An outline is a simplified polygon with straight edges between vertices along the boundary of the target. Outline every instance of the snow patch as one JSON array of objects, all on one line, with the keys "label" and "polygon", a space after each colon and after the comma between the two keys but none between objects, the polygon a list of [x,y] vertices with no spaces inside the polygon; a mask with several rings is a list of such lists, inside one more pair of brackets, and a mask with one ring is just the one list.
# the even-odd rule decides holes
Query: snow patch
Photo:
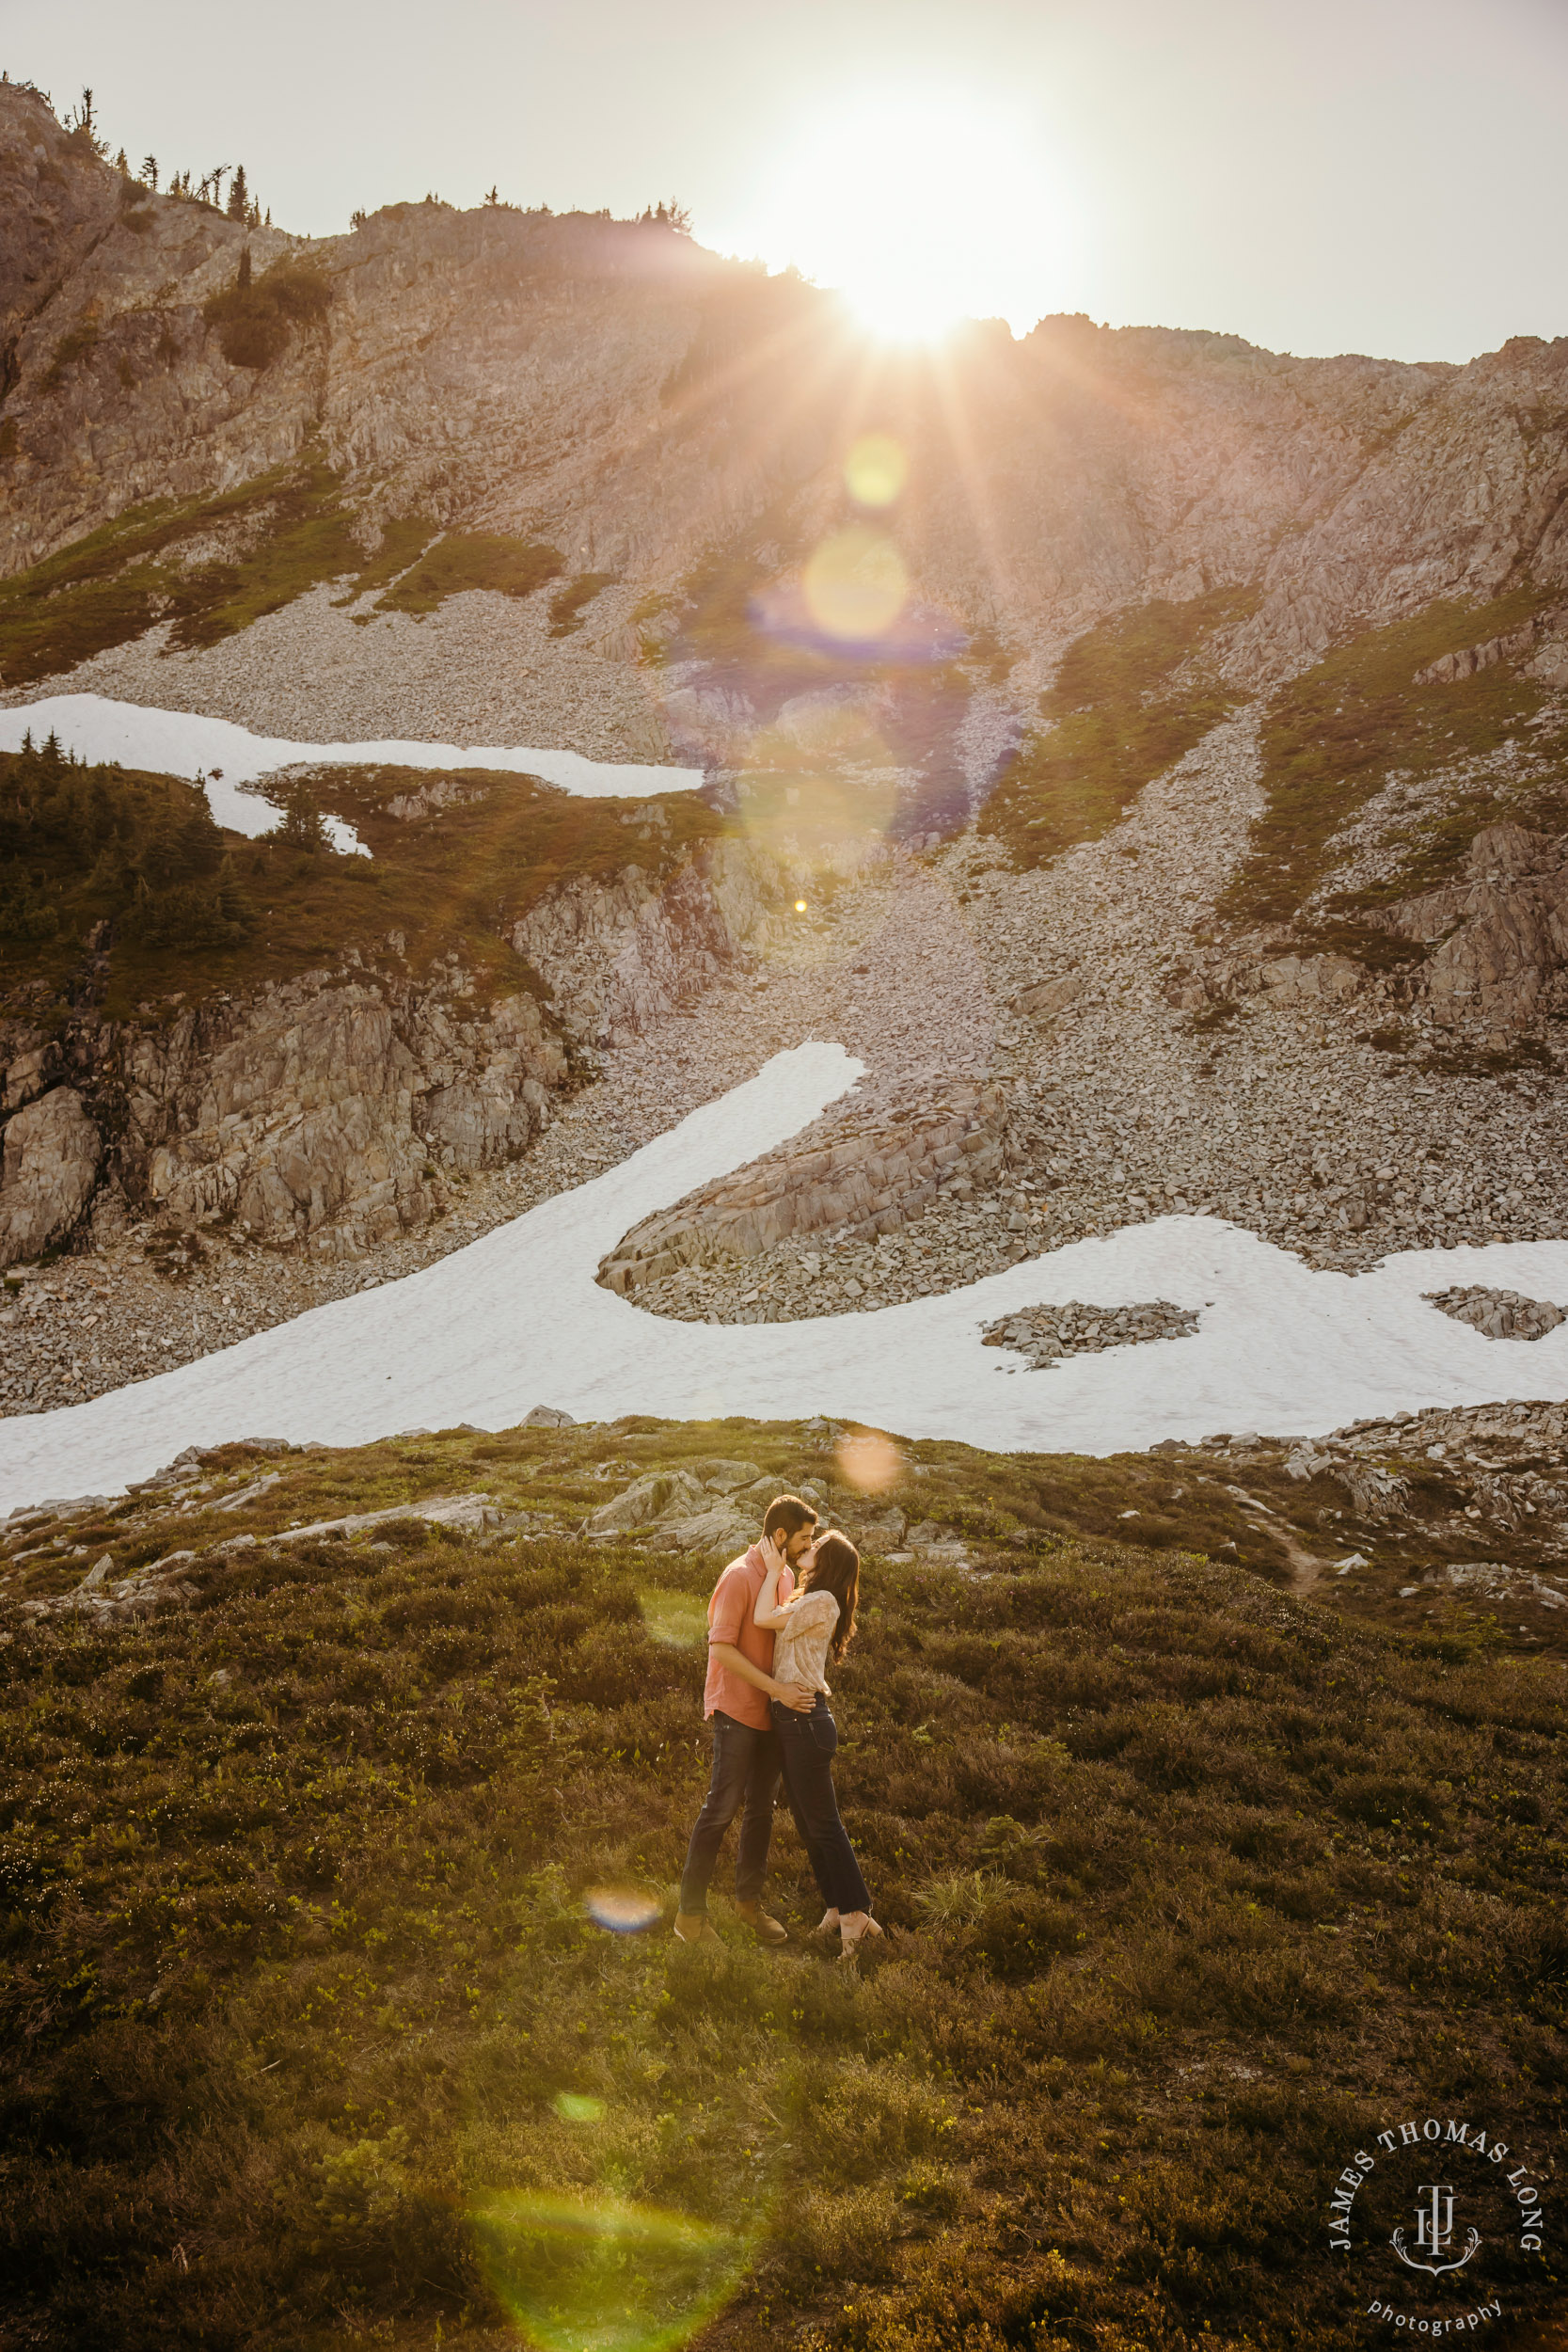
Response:
[{"label": "snow patch", "polygon": [[[518,747],[469,746],[393,739],[354,742],[309,743],[259,736],[227,720],[124,703],[95,694],[73,693],[0,710],[0,750],[18,751],[26,730],[39,741],[53,730],[67,750],[90,762],[108,762],[203,782],[215,822],[251,838],[270,831],[279,812],[270,802],[238,788],[297,764],[378,764],[439,769],[477,768],[533,775],[577,797],[620,797],[698,789],[705,780],[701,769],[595,761],[567,750]],[[368,854],[353,829],[336,818],[326,820],[335,849]]]},{"label": "snow patch", "polygon": [[[1228,1426],[1313,1436],[1363,1417],[1497,1401],[1500,1350],[1422,1295],[1456,1281],[1486,1281],[1568,1302],[1568,1241],[1405,1252],[1359,1276],[1316,1271],[1259,1237],[1211,1216],[1169,1216],[1047,1252],[951,1294],[872,1311],[771,1326],[711,1326],[661,1320],[596,1285],[598,1262],[635,1222],[796,1135],[864,1073],[841,1045],[814,1041],[777,1055],[762,1071],[599,1178],[548,1201],[410,1278],[324,1307],[223,1352],[73,1407],[0,1422],[0,1510],[50,1495],[115,1489],[165,1465],[184,1448],[266,1432],[348,1446],[417,1426],[515,1426],[541,1394],[585,1422],[638,1411],[674,1418],[844,1416],[915,1438],[946,1438],[990,1449],[1107,1454]],[[1200,1319],[1195,1334],[1066,1359],[1043,1377],[982,1343],[987,1326],[1041,1302],[1130,1305],[1153,1297],[1192,1310]],[[1529,1394],[1568,1398],[1568,1323],[1530,1346]]]}]

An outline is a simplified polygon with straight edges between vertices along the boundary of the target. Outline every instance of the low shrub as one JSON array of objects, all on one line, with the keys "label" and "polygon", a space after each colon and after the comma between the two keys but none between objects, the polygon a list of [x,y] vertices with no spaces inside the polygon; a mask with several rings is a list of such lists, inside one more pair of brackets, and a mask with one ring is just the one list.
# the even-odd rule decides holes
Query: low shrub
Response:
[{"label": "low shrub", "polygon": [[223,355],[231,366],[261,372],[271,366],[284,352],[293,332],[322,321],[330,306],[331,288],[320,270],[309,263],[285,257],[277,261],[260,278],[250,278],[248,248],[236,284],[209,297],[202,310],[206,326],[216,330]]},{"label": "low shrub", "polygon": [[[675,2342],[730,2305],[728,2341],[760,2345],[799,2334],[832,2352],[1183,2344],[1204,2324],[1274,2352],[1356,2341],[1317,2238],[1323,2196],[1349,2150],[1423,2094],[1508,2117],[1516,2147],[1544,2153],[1559,2124],[1566,2002],[1560,1670],[1470,1657],[1452,1665],[1196,1559],[1052,1541],[970,1580],[879,1565],[835,1692],[844,1813],[890,1935],[850,1970],[803,1943],[761,1950],[715,1895],[718,1945],[676,1945],[665,1926],[706,1772],[700,1645],[658,1639],[637,1597],[702,1582],[682,1565],[561,1536],[501,1544],[435,1533],[411,1515],[372,1534],[203,1556],[182,1611],[114,1629],[8,1614],[0,1655],[0,2302],[29,2344],[307,2351],[348,2336],[486,2345],[510,2327],[587,2326],[617,2279]],[[462,1436],[290,1460],[250,1522],[256,1532],[485,1481],[537,1518],[584,1484],[600,1455],[658,1460],[654,1430]],[[104,1538],[125,1559],[237,1532],[150,1502]],[[706,1449],[763,1460],[785,1487],[823,1470],[799,1432],[710,1432]],[[768,1899],[798,1931],[819,1915],[805,1855],[781,1810]],[[923,1460],[959,1489],[1045,1486],[1048,1467]],[[1509,2290],[1522,2318],[1552,2310],[1555,2286],[1530,2272]]]}]

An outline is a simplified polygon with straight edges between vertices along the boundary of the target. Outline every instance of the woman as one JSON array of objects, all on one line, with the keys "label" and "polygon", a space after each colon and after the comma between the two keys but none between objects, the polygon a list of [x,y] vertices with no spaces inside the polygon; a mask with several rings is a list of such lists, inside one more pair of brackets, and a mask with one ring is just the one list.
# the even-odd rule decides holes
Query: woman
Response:
[{"label": "woman", "polygon": [[770,1705],[790,1803],[827,1909],[817,1932],[840,1931],[843,1957],[850,1956],[868,1934],[880,1937],[883,1930],[870,1917],[870,1898],[839,1814],[831,1769],[838,1740],[824,1673],[830,1655],[836,1666],[854,1634],[860,1563],[857,1550],[845,1535],[834,1531],[822,1534],[799,1565],[799,1587],[781,1606],[777,1601],[778,1582],[786,1562],[771,1544],[765,1545],[765,1573],[753,1613],[754,1625],[775,1631],[774,1677],[816,1692],[814,1709],[805,1713],[775,1701]]}]

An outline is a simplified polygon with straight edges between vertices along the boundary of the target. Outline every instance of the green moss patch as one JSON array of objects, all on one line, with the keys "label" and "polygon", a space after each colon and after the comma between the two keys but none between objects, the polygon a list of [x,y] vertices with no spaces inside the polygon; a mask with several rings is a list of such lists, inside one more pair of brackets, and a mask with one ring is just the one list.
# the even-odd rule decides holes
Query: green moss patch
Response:
[{"label": "green moss patch", "polygon": [[1085,634],[1067,650],[1053,684],[1041,702],[1040,720],[979,818],[982,831],[1005,842],[1022,866],[1037,866],[1077,842],[1099,838],[1123,817],[1146,784],[1182,756],[1233,707],[1238,697],[1220,682],[1207,656],[1216,630],[1243,617],[1252,599],[1242,592],[1223,591],[1186,603],[1152,602],[1116,615]]},{"label": "green moss patch", "polygon": [[[431,519],[420,514],[385,522],[377,552],[368,556],[336,472],[309,458],[211,499],[141,506],[0,585],[0,675],[11,687],[62,673],[164,621],[170,624],[170,647],[184,650],[214,644],[327,581],[347,581],[346,605],[380,591],[374,610],[427,614],[452,595],[479,587],[525,597],[560,574],[563,562],[554,548],[497,535],[453,533],[437,540]],[[235,554],[182,562],[183,548],[214,535],[232,537]]]},{"label": "green moss patch", "polygon": [[615,583],[615,575],[590,571],[574,579],[551,598],[549,608],[550,636],[560,638],[576,633],[580,628],[585,611],[604,589]]},{"label": "green moss patch", "polygon": [[[352,529],[337,475],[316,462],[277,469],[214,499],[138,507],[35,566],[0,583],[0,675],[11,688],[61,673],[144,632],[161,619],[172,624],[170,644],[180,649],[213,644],[327,580],[374,571]],[[243,553],[187,565],[180,561],[182,544],[230,532]]]},{"label": "green moss patch", "polygon": [[[1524,726],[1539,708],[1542,690],[1504,664],[1465,678],[1417,687],[1415,675],[1437,658],[1518,628],[1544,599],[1538,591],[1523,589],[1483,606],[1453,601],[1433,605],[1413,619],[1363,634],[1334,652],[1282,692],[1266,717],[1261,742],[1267,808],[1254,825],[1248,855],[1220,901],[1224,911],[1248,926],[1290,921],[1333,871],[1333,839],[1397,771],[1412,783],[1467,757],[1486,755]],[[1448,808],[1442,818],[1412,827],[1409,860],[1391,882],[1336,902],[1330,914],[1346,918],[1451,874],[1478,826],[1500,814],[1491,801]]]},{"label": "green moss patch", "polygon": [[[332,2344],[608,2343],[607,2310],[675,2342],[728,2309],[721,2342],[758,2346],[803,2336],[834,2352],[1211,2342],[1351,2352],[1365,2309],[1322,2247],[1323,2206],[1350,2153],[1409,2114],[1480,2115],[1539,2176],[1562,2124],[1562,1672],[1347,1626],[1233,1566],[1034,1529],[1055,1497],[1053,1463],[911,1446],[898,1492],[990,1529],[980,1578],[866,1561],[859,1636],[834,1678],[844,1811],[889,1939],[851,1972],[800,1940],[820,1909],[786,1812],[777,1815],[769,1899],[798,1933],[780,1953],[757,1948],[715,1884],[716,1947],[679,1947],[667,1920],[706,1772],[700,1649],[659,1639],[642,1593],[700,1605],[709,1572],[575,1538],[583,1496],[718,1445],[846,1504],[828,1441],[799,1425],[635,1423],[475,1438],[454,1433],[325,1456],[227,1454],[207,1475],[284,1470],[262,1512],[105,1520],[105,1542],[197,1549],[183,1605],[139,1627],[20,1619],[0,1652],[0,2114],[6,2310],[32,2342],[314,2351]],[[478,1485],[531,1515],[531,1537],[482,1544],[393,1518],[360,1538],[200,1553],[210,1536]],[[1548,2321],[1559,2291],[1540,2262],[1487,2248],[1510,2315]]]},{"label": "green moss patch", "polygon": [[[0,755],[0,1004],[37,1006],[39,992],[65,991],[93,925],[112,925],[104,1009],[129,1018],[144,1001],[233,993],[359,952],[386,961],[389,931],[402,934],[405,969],[417,976],[455,950],[484,994],[534,984],[503,935],[528,908],[562,882],[613,876],[631,865],[659,875],[723,823],[690,792],[635,802],[575,797],[524,775],[352,767],[293,782],[277,829],[259,841],[220,832],[198,787],[40,754]],[[338,855],[325,844],[323,811],[353,823],[373,855]],[[462,796],[405,819],[390,815],[389,803],[430,787]]]},{"label": "green moss patch", "polygon": [[377,602],[376,611],[404,612],[420,618],[435,611],[450,596],[469,591],[487,590],[515,598],[525,598],[562,574],[565,562],[558,550],[543,543],[531,543],[501,535],[451,532],[435,544]]}]

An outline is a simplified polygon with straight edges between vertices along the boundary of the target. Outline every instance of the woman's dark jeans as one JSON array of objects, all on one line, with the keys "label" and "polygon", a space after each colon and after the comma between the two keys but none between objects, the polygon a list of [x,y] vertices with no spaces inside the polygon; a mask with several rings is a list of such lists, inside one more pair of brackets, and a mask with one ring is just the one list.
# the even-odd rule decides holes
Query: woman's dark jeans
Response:
[{"label": "woman's dark jeans", "polygon": [[720,1709],[712,1715],[713,1752],[710,1786],[689,1842],[679,1899],[681,1913],[689,1915],[705,1913],[707,1892],[723,1839],[736,1813],[745,1806],[736,1862],[736,1894],[738,1901],[758,1901],[763,1890],[781,1768],[778,1744],[772,1731],[745,1724]]},{"label": "woman's dark jeans", "polygon": [[832,1760],[837,1745],[836,1727],[825,1696],[818,1692],[813,1711],[807,1715],[773,1701],[772,1714],[789,1802],[825,1903],[844,1915],[871,1910],[870,1897],[841,1820],[832,1780]]}]

